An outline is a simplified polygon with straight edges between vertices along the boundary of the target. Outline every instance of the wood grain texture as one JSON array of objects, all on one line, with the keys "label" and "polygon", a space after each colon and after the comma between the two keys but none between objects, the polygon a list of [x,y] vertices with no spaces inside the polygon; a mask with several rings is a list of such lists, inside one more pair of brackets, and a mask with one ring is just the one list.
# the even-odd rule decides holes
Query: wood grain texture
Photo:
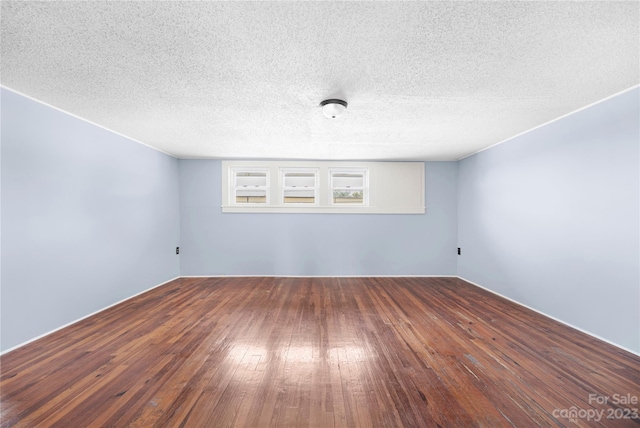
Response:
[{"label": "wood grain texture", "polygon": [[[640,426],[631,410],[640,404],[620,403],[620,397],[640,397],[640,358],[579,332],[455,278],[182,278],[150,291],[7,354],[1,357],[1,425],[32,427],[227,427],[261,427],[530,426]],[[585,412],[603,412],[599,421]]]}]

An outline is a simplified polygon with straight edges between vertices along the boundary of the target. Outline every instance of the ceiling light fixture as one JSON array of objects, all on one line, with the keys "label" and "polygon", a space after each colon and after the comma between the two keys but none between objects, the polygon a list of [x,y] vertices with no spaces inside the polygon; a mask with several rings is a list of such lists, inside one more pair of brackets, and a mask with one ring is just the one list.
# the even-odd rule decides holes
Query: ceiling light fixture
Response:
[{"label": "ceiling light fixture", "polygon": [[328,99],[320,102],[320,107],[322,107],[322,112],[327,118],[334,119],[338,117],[343,114],[343,113],[347,107],[347,102],[339,99]]}]

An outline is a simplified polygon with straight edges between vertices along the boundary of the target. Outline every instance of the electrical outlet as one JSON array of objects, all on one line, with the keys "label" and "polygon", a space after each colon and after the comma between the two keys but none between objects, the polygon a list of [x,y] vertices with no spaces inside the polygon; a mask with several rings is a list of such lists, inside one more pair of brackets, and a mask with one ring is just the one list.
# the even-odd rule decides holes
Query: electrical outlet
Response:
[{"label": "electrical outlet", "polygon": [[180,250],[179,247],[176,247],[176,254],[179,254]]},{"label": "electrical outlet", "polygon": [[460,255],[461,255],[461,249],[459,246],[457,249],[457,254]]}]

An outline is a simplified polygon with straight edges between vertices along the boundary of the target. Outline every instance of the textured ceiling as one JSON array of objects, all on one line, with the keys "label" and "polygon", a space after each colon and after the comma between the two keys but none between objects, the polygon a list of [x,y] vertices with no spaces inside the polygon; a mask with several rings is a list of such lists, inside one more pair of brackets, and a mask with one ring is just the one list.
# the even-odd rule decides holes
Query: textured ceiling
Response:
[{"label": "textured ceiling", "polygon": [[[138,2],[132,1],[66,2],[2,2],[1,84],[178,157],[431,160],[455,160],[640,83],[639,33],[639,2]],[[337,120],[325,119],[318,105],[324,98],[343,97],[349,104],[346,114]]]}]

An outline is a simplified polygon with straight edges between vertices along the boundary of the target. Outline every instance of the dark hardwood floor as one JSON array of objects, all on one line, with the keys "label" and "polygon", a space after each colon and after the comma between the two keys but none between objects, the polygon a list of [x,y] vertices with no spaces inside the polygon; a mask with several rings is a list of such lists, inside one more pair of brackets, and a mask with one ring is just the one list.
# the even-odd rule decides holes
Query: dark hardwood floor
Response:
[{"label": "dark hardwood floor", "polygon": [[343,427],[404,426],[428,427],[509,426],[640,426],[637,400],[640,395],[640,358],[454,278],[182,278],[152,290],[1,357],[1,426],[58,427],[158,427],[291,426]]}]

